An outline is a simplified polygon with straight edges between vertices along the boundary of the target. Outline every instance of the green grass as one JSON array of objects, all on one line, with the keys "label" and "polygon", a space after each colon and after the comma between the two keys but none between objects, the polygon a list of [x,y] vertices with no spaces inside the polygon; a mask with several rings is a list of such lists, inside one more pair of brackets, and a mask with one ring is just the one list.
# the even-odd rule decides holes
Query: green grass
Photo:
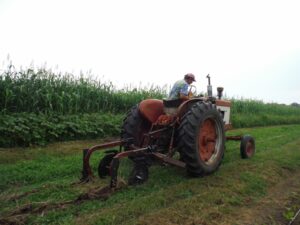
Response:
[{"label": "green grass", "polygon": [[[300,125],[290,125],[258,128],[250,128],[231,131],[230,134],[234,135],[242,133],[253,135],[256,139],[257,151],[255,157],[248,160],[241,160],[239,154],[239,142],[227,142],[225,158],[219,170],[214,174],[201,178],[188,178],[183,170],[169,166],[165,167],[157,165],[150,167],[150,179],[141,186],[124,188],[105,201],[97,200],[90,200],[78,205],[72,205],[60,210],[52,210],[43,214],[34,214],[30,215],[27,222],[31,224],[184,224],[219,224],[234,217],[242,207],[254,205],[267,195],[274,185],[288,177],[300,172]],[[73,182],[77,181],[80,175],[82,156],[81,149],[88,146],[88,141],[69,142],[52,144],[44,148],[40,147],[22,149],[0,150],[0,187],[1,215],[27,203],[48,202],[58,202],[75,199],[79,194],[96,187],[105,186],[110,181],[97,179],[93,183],[82,185],[69,185]],[[130,160],[123,160],[121,164],[120,176],[125,179],[129,173],[131,165]],[[15,201],[8,200],[11,196],[24,193],[34,189],[38,191]],[[98,153],[92,156],[92,171],[96,171],[97,165],[102,153]],[[93,140],[90,145],[96,144]]]}]

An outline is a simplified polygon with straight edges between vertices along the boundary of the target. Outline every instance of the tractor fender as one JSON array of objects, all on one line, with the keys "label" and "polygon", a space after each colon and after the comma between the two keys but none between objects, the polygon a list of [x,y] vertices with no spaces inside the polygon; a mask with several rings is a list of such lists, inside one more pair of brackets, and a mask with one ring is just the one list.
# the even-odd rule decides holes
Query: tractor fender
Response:
[{"label": "tractor fender", "polygon": [[181,120],[181,119],[192,106],[193,105],[197,102],[205,100],[202,98],[195,98],[185,101],[178,107],[177,114],[176,116]]},{"label": "tractor fender", "polygon": [[156,122],[160,115],[164,114],[164,112],[163,108],[164,108],[162,100],[154,99],[146,99],[148,100],[143,100],[139,105],[139,110],[142,116],[148,120],[149,122],[154,123]]}]

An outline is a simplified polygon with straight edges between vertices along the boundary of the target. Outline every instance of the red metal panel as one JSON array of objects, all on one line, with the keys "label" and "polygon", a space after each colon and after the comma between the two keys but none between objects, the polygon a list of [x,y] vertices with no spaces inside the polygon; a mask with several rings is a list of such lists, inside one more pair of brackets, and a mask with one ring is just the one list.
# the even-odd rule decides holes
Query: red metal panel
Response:
[{"label": "red metal panel", "polygon": [[140,112],[146,119],[152,123],[155,123],[160,115],[164,114],[163,107],[163,102],[162,100],[154,99],[148,99],[143,101],[139,104],[139,108]]},{"label": "red metal panel", "polygon": [[231,102],[226,100],[216,100],[216,105],[219,106],[231,107]]},{"label": "red metal panel", "polygon": [[229,140],[239,141],[243,138],[242,137],[241,135],[237,136],[226,136],[226,141]]}]

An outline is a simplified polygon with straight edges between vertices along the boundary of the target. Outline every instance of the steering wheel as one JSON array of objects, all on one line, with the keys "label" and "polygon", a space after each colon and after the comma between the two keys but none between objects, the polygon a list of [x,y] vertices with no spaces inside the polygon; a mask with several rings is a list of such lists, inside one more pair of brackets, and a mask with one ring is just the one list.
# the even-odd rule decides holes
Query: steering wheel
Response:
[{"label": "steering wheel", "polygon": [[188,98],[190,99],[197,95],[197,90],[196,86],[192,85],[190,85],[190,88],[188,94]]}]

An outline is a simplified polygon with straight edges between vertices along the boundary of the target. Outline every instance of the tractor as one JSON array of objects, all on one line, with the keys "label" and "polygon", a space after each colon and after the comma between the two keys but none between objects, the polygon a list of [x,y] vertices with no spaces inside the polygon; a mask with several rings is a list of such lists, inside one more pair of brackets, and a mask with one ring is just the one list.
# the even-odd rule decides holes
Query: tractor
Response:
[{"label": "tractor", "polygon": [[[225,136],[225,132],[231,129],[230,116],[231,102],[227,100],[222,99],[223,87],[217,87],[217,96],[213,96],[211,83],[209,74],[207,75],[208,81],[207,92],[206,96],[193,96],[193,88],[190,89],[189,98],[188,100],[147,99],[132,107],[125,118],[121,129],[120,140],[94,146],[88,149],[83,149],[83,168],[81,181],[86,182],[94,177],[89,162],[91,154],[97,150],[105,150],[105,155],[100,161],[98,168],[98,174],[101,179],[111,175],[111,179],[109,187],[113,189],[117,187],[117,178],[120,159],[127,157],[133,161],[133,168],[128,180],[129,185],[143,184],[148,178],[148,168],[157,161],[162,163],[184,168],[190,176],[204,176],[215,172],[221,164],[224,156],[225,146],[225,142],[229,140],[240,141],[240,153],[242,158],[249,158],[253,156],[255,152],[255,139],[249,135],[229,136]],[[119,149],[106,150],[115,147],[119,147]],[[177,157],[172,157],[178,152]]]}]

